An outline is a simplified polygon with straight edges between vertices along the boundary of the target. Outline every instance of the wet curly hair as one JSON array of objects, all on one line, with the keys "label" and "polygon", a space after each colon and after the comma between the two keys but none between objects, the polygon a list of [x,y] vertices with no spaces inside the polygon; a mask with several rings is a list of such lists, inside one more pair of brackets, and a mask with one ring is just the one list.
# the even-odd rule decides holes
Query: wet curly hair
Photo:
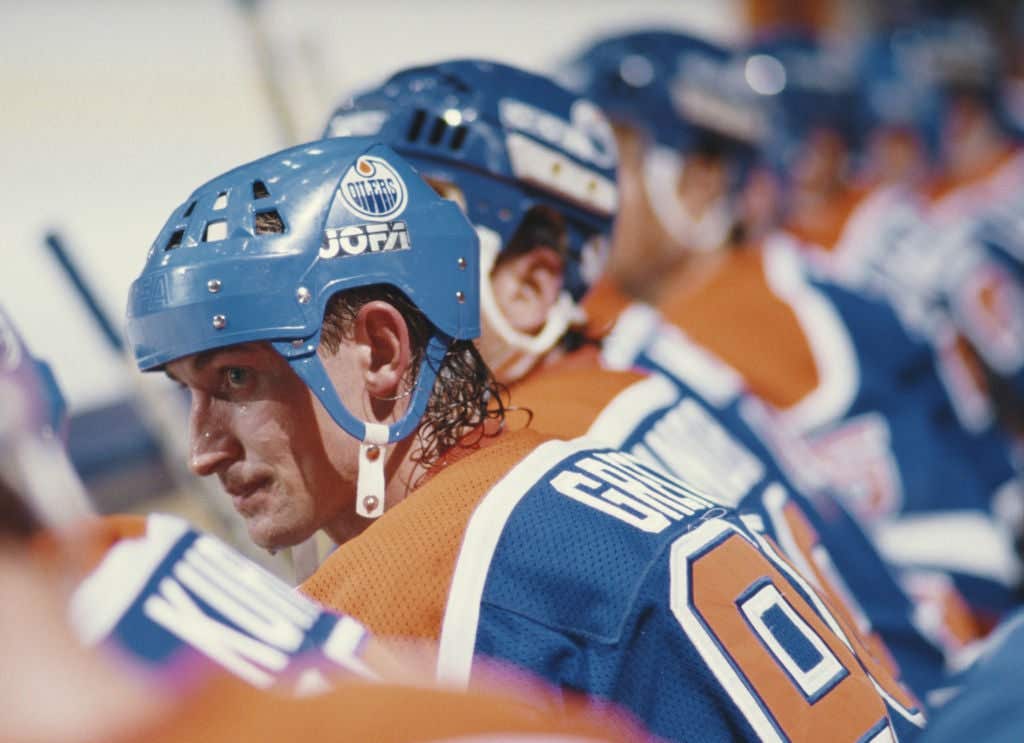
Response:
[{"label": "wet curly hair", "polygon": [[[417,434],[420,445],[417,461],[429,469],[440,460],[447,451],[458,445],[475,446],[483,436],[496,434],[485,432],[483,425],[490,421],[504,424],[508,400],[508,390],[495,379],[472,340],[456,340],[449,347],[438,368],[432,392]],[[412,357],[407,383],[411,389],[415,383],[433,327],[424,314],[397,288],[383,283],[341,292],[333,296],[328,302],[321,331],[321,347],[332,353],[336,352],[343,338],[352,338],[354,321],[361,307],[370,301],[383,300],[395,307],[405,319],[409,332]],[[462,438],[473,429],[479,434],[467,440]]]}]

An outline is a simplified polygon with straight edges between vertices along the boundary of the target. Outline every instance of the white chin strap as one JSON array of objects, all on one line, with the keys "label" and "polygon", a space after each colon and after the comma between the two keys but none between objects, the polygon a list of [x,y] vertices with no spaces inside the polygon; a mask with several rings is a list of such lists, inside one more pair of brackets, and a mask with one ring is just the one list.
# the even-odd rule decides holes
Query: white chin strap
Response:
[{"label": "white chin strap", "polygon": [[365,423],[366,433],[359,450],[356,502],[356,513],[365,518],[376,518],[383,514],[385,504],[384,447],[388,443],[389,427],[383,424]]},{"label": "white chin strap", "polygon": [[647,149],[644,158],[644,182],[648,200],[659,222],[666,233],[686,249],[701,252],[711,252],[724,244],[730,228],[729,210],[726,197],[720,197],[700,218],[695,218],[683,205],[677,193],[678,182],[686,162],[677,152],[667,147],[655,146]]},{"label": "white chin strap", "polygon": [[522,378],[559,342],[572,325],[586,321],[583,310],[576,304],[569,293],[563,290],[548,314],[547,321],[537,334],[526,334],[515,329],[502,312],[494,295],[490,276],[501,249],[500,235],[486,227],[476,226],[480,241],[480,302],[482,319],[503,341],[507,348],[496,358],[488,358],[487,362],[498,381],[508,384]]},{"label": "white chin strap", "polygon": [[[359,447],[356,501],[356,513],[364,518],[375,519],[383,514],[385,505],[384,448],[388,441],[389,428],[386,424],[367,423],[365,436]],[[322,560],[316,534],[315,532],[310,538],[290,549],[296,583],[301,583],[311,576],[318,568]]]}]

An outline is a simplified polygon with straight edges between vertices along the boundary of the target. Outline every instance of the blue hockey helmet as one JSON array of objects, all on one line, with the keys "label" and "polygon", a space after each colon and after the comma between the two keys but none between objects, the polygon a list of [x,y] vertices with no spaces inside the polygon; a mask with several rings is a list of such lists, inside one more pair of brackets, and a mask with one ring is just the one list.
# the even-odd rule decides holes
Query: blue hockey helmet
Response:
[{"label": "blue hockey helmet", "polygon": [[933,17],[888,29],[871,39],[865,46],[858,66],[862,121],[861,126],[868,130],[878,127],[899,127],[913,131],[933,155],[937,155],[944,111],[951,94],[969,93],[985,102],[999,123],[1010,132],[1015,128],[1002,100],[1000,62],[994,40],[982,25],[966,17],[940,18]]},{"label": "blue hockey helmet", "polygon": [[593,103],[570,92],[545,77],[498,63],[475,60],[457,60],[400,71],[378,87],[362,92],[343,104],[331,116],[324,136],[375,134],[410,161],[425,178],[455,186],[465,196],[463,205],[472,224],[496,233],[501,246],[506,246],[527,213],[535,207],[549,207],[564,219],[569,243],[564,285],[574,299],[579,299],[604,266],[594,249],[594,238],[610,233],[617,206],[617,155],[613,133],[603,114]]},{"label": "blue hockey helmet", "polygon": [[794,31],[780,33],[752,44],[746,51],[744,74],[748,86],[770,104],[771,135],[764,139],[763,161],[787,173],[799,148],[815,130],[826,129],[838,135],[851,151],[855,153],[860,144],[857,123],[853,114],[856,98],[853,56],[847,49],[826,45],[801,32]]},{"label": "blue hockey helmet", "polygon": [[623,122],[644,132],[654,143],[686,154],[701,146],[711,135],[754,150],[767,131],[763,104],[744,83],[741,68],[733,51],[705,40],[679,32],[655,30],[642,30],[606,38],[593,44],[574,57],[563,73],[564,80],[574,89],[594,100],[613,120]]},{"label": "blue hockey helmet", "polygon": [[[126,330],[140,370],[157,370],[169,361],[206,350],[252,341],[268,341],[307,384],[341,428],[366,444],[393,443],[415,432],[431,394],[438,367],[453,339],[474,339],[479,333],[477,235],[455,204],[439,197],[400,156],[374,138],[339,138],[296,146],[232,170],[198,188],[170,217],[150,249],[144,269],[130,289]],[[361,421],[345,408],[316,353],[327,300],[340,291],[383,283],[401,290],[434,326],[406,414],[391,427]]]},{"label": "blue hockey helmet", "polygon": [[66,403],[49,365],[32,355],[11,321],[0,308],[0,475],[6,484],[28,499],[31,509],[43,523],[58,527],[92,512],[83,487],[66,454],[64,443],[68,420]]}]

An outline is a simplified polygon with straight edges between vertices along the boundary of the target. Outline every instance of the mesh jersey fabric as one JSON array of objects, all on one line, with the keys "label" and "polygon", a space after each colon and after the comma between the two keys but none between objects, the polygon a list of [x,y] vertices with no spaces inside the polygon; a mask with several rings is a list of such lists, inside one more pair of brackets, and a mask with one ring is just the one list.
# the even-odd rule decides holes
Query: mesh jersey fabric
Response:
[{"label": "mesh jersey fabric", "polygon": [[439,471],[396,506],[389,509],[363,533],[336,549],[300,588],[302,592],[333,610],[355,615],[377,635],[407,639],[438,640],[452,574],[465,528],[473,509],[493,484],[544,440],[539,433],[527,429],[502,433],[479,451],[461,456],[453,465]]},{"label": "mesh jersey fabric", "polygon": [[[579,368],[582,359],[568,358],[511,387],[512,399],[534,410],[533,425],[540,431],[564,438],[595,434],[604,443],[636,454],[643,448],[646,435],[667,423],[684,399],[703,410],[704,422],[699,430],[662,428],[660,436],[672,435],[672,447],[689,451],[678,459],[657,458],[654,466],[665,466],[670,474],[686,478],[695,478],[694,468],[705,468],[715,482],[724,481],[740,464],[739,457],[756,458],[761,474],[750,482],[737,506],[740,510],[757,515],[768,534],[778,539],[776,519],[783,520],[788,531],[804,530],[785,543],[799,554],[787,553],[849,618],[866,614],[865,643],[870,644],[876,658],[890,666],[889,670],[921,695],[943,682],[943,657],[933,642],[925,637],[912,620],[912,605],[869,540],[851,519],[831,518],[827,523],[809,500],[787,478],[739,415],[710,403],[689,387],[666,399],[655,393],[650,401],[642,394],[640,381],[651,377],[650,373],[603,369],[596,358],[587,372]],[[597,418],[615,405],[621,395],[638,417],[637,421],[613,426],[603,423],[598,431],[591,427]],[[784,487],[786,506],[780,506],[781,517],[769,512],[764,501],[768,487]],[[707,439],[727,439],[738,448],[734,457],[718,458],[714,449],[703,449]],[[824,554],[831,570],[825,571],[819,564]]]}]

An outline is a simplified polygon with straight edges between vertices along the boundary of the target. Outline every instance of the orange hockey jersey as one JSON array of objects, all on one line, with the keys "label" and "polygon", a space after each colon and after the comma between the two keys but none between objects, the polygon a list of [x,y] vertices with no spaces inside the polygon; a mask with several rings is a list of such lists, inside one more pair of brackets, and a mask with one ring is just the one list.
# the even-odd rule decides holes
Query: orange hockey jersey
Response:
[{"label": "orange hockey jersey", "polygon": [[[878,248],[897,235],[871,216],[887,212],[888,191],[865,196],[853,209],[839,209],[846,220],[838,230],[819,230],[818,236],[832,234],[833,244],[809,246],[792,234],[775,233],[758,245],[726,253],[717,271],[700,285],[674,295],[660,307],[670,321],[739,372],[751,390],[780,409],[782,422],[805,439],[826,468],[849,510],[874,534],[882,554],[896,566],[945,574],[981,615],[998,616],[1013,606],[1022,571],[1008,528],[1000,520],[995,504],[1013,484],[1015,474],[1008,445],[996,432],[965,429],[944,379],[935,345],[907,320],[914,312],[862,289],[874,255],[888,253]],[[988,549],[983,557],[976,552],[977,529]]]},{"label": "orange hockey jersey", "polygon": [[[666,478],[633,457],[588,440],[552,441],[530,430],[503,433],[481,449],[459,455],[352,541],[339,547],[301,589],[327,606],[359,617],[375,634],[438,641],[438,678],[462,685],[475,681],[482,656],[520,667],[563,690],[582,693],[598,704],[616,703],[635,715],[653,734],[671,739],[734,740],[774,734],[780,727],[794,740],[815,740],[834,734],[856,738],[870,731],[915,729],[924,721],[916,701],[897,685],[884,682],[886,693],[879,697],[877,682],[846,643],[850,637],[811,585],[726,503],[689,482]],[[721,645],[708,641],[707,626],[716,626]]]}]

